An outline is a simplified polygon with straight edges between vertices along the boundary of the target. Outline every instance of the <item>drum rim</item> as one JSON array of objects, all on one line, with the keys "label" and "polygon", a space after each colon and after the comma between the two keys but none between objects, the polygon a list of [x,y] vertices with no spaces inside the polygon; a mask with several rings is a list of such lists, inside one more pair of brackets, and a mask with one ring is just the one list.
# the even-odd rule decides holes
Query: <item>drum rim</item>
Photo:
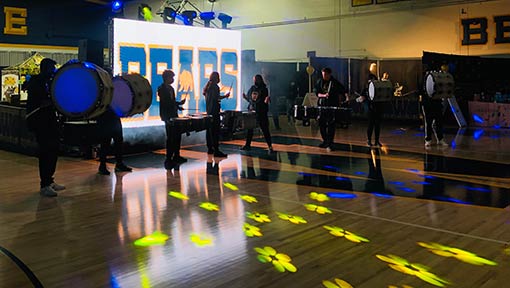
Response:
[{"label": "drum rim", "polygon": [[102,94],[104,90],[104,84],[101,80],[97,72],[99,70],[96,68],[102,68],[90,62],[74,62],[72,63],[67,63],[62,66],[56,73],[51,82],[50,91],[50,95],[53,102],[58,111],[62,114],[68,117],[73,118],[79,118],[81,117],[86,118],[92,114],[91,112],[95,110],[101,103],[100,99],[97,94],[93,105],[91,105],[88,109],[83,112],[77,113],[72,113],[65,111],[62,107],[56,100],[54,94],[55,87],[55,83],[57,78],[57,75],[61,69],[67,68],[73,66],[79,66],[88,70],[92,70],[92,68],[86,66],[85,63],[93,65],[93,67],[96,73],[91,73],[98,84],[98,94]]}]

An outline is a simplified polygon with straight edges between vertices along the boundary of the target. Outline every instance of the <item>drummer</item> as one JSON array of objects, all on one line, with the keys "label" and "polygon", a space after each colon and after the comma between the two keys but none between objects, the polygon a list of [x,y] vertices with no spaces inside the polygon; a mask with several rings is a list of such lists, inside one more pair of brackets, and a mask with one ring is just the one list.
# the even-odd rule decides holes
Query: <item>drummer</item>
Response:
[{"label": "drummer", "polygon": [[165,70],[162,75],[163,83],[158,88],[158,94],[160,101],[160,114],[161,120],[165,122],[166,134],[166,159],[164,164],[166,169],[170,170],[174,168],[179,164],[187,161],[188,160],[180,156],[181,136],[182,131],[179,131],[178,127],[170,124],[169,120],[178,117],[178,110],[183,108],[178,106],[185,104],[186,98],[181,101],[176,101],[174,88],[170,85],[174,82],[175,73],[171,70]]},{"label": "drummer", "polygon": [[318,97],[318,106],[326,109],[320,109],[319,120],[320,131],[323,141],[318,147],[327,148],[330,152],[333,146],[336,126],[335,112],[333,109],[339,108],[341,100],[340,98],[347,94],[345,88],[339,81],[332,77],[332,71],[329,67],[322,69],[322,78],[315,84],[315,92]]},{"label": "drummer", "polygon": [[[448,143],[445,142],[443,132],[443,122],[444,118],[443,111],[443,99],[433,99],[424,93],[420,97],[422,111],[425,127],[425,148],[430,148],[432,144],[432,135],[435,134],[437,139],[437,145],[441,147],[448,147]],[[441,66],[441,73],[448,73],[448,66],[445,64]]]},{"label": "drummer", "polygon": [[[368,87],[362,95],[361,100],[367,104],[368,108],[368,116],[367,139],[367,147],[381,148],[383,146],[380,142],[380,130],[384,108],[384,102],[379,102],[371,100],[368,94]],[[377,81],[376,70],[376,66],[372,63],[369,74],[367,87],[371,81]],[[389,75],[386,71],[383,75],[382,81],[389,81]],[[374,133],[374,144],[371,140]]]},{"label": "drummer", "polygon": [[206,99],[206,106],[207,114],[212,116],[213,120],[212,127],[209,127],[206,132],[207,144],[208,150],[208,154],[214,154],[214,157],[219,157],[224,158],[228,155],[219,150],[220,122],[220,100],[230,97],[230,92],[226,93],[224,96],[220,96],[220,88],[217,83],[220,83],[220,78],[219,73],[215,71],[210,74],[209,80],[203,90],[203,94]]}]

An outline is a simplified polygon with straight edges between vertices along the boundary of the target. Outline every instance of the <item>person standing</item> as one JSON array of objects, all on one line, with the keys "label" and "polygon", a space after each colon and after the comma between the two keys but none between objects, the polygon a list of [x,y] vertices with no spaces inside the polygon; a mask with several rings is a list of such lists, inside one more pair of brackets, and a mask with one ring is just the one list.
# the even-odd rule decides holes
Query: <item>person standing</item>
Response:
[{"label": "person standing", "polygon": [[[364,92],[363,100],[367,102],[368,110],[368,121],[369,121],[367,129],[367,145],[370,147],[380,148],[382,145],[379,140],[380,138],[380,129],[384,107],[384,102],[379,102],[371,100],[368,94],[368,87]],[[369,80],[368,85],[372,81],[377,80],[377,76],[371,72],[369,75]],[[371,140],[374,133],[374,139],[375,141],[373,145]],[[384,81],[389,81],[389,76],[386,72],[387,77]]]},{"label": "person standing", "polygon": [[[324,68],[322,71],[322,77],[316,82],[315,91],[318,97],[318,104],[319,108],[324,107],[324,108],[320,110],[319,119],[319,124],[321,136],[323,140],[319,147],[331,150],[334,143],[334,139],[336,126],[335,111],[333,109],[340,106],[340,98],[343,97],[346,92],[345,87],[331,75],[333,71],[329,68]],[[327,107],[331,107],[332,109],[327,109]]]},{"label": "person standing", "polygon": [[[429,149],[432,144],[432,135],[435,134],[437,139],[437,146],[448,147],[448,145],[445,141],[443,132],[444,112],[443,105],[444,99],[434,99],[430,97],[424,93],[420,98],[421,105],[425,127],[425,147]],[[448,73],[448,65],[441,65],[441,73]]]},{"label": "person standing", "polygon": [[294,107],[297,96],[298,98],[299,92],[298,87],[294,81],[293,81],[289,84],[289,88],[288,88],[286,100],[287,104],[287,117],[288,123],[293,123],[295,122],[294,115]]},{"label": "person standing", "polygon": [[181,137],[182,131],[176,126],[171,123],[170,120],[178,117],[178,109],[183,109],[178,106],[184,104],[186,99],[180,101],[176,101],[174,88],[171,86],[174,82],[175,73],[171,70],[165,70],[162,75],[163,83],[159,86],[157,91],[160,101],[160,119],[165,122],[166,136],[166,159],[164,165],[166,170],[170,170],[174,168],[179,164],[187,161],[188,160],[180,156]]},{"label": "person standing", "polygon": [[227,157],[227,155],[219,150],[220,122],[220,100],[230,97],[230,92],[229,92],[223,96],[220,96],[220,88],[217,83],[220,83],[220,78],[219,73],[215,71],[210,74],[209,80],[203,90],[203,94],[206,99],[206,110],[208,115],[212,116],[213,120],[212,127],[208,128],[206,132],[207,144],[208,150],[208,154],[214,154],[215,157]]},{"label": "person standing", "polygon": [[123,163],[123,155],[122,151],[123,147],[123,137],[122,124],[119,116],[109,107],[104,113],[97,118],[97,124],[100,130],[100,137],[101,141],[99,153],[100,159],[100,164],[98,170],[98,174],[103,175],[110,175],[110,173],[106,166],[107,155],[110,148],[112,139],[114,143],[114,151],[116,163],[115,172],[131,172],[132,168]]},{"label": "person standing", "polygon": [[[248,95],[243,93],[243,98],[247,98],[250,99],[251,105],[249,106],[254,107],[256,114],[256,119],[262,131],[267,144],[269,152],[273,152],[271,136],[269,131],[268,108],[269,99],[267,86],[265,84],[261,75],[257,74],[253,79],[255,84],[248,90]],[[253,129],[248,129],[247,134],[246,141],[245,145],[241,147],[241,150],[251,150],[251,143],[253,136]]]},{"label": "person standing", "polygon": [[56,168],[58,155],[59,139],[59,129],[55,107],[50,96],[50,85],[56,69],[56,61],[45,57],[40,64],[40,73],[32,77],[25,86],[28,93],[27,104],[27,113],[26,118],[29,130],[35,133],[36,139],[38,146],[39,173],[40,177],[40,196],[53,197],[58,196],[57,191],[64,190],[65,187],[54,182],[54,175]]}]

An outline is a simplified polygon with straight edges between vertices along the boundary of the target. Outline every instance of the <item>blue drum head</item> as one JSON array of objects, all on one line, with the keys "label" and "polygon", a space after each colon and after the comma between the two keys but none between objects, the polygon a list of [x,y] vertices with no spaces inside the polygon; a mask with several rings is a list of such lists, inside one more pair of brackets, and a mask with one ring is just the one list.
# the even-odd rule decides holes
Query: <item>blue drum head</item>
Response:
[{"label": "blue drum head", "polygon": [[81,63],[77,63],[73,64],[67,65],[58,70],[52,84],[52,96],[56,106],[64,115],[71,116],[83,116],[85,115],[94,108],[100,93],[100,83],[96,73],[94,67],[89,65],[85,65]]},{"label": "blue drum head", "polygon": [[116,115],[120,117],[124,117],[128,116],[131,111],[133,107],[133,93],[129,83],[120,76],[113,79],[113,84],[114,88],[112,101],[110,105],[112,109],[116,114]]}]

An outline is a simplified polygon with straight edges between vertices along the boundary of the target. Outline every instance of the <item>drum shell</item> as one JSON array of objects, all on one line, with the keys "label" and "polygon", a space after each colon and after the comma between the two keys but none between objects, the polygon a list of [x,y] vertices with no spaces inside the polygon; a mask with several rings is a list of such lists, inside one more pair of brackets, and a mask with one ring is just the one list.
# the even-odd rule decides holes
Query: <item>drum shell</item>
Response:
[{"label": "drum shell", "polygon": [[191,132],[192,130],[192,119],[190,118],[181,118],[175,117],[177,118],[171,118],[168,123],[169,123],[170,126],[174,127],[181,133]]},{"label": "drum shell", "polygon": [[252,111],[246,111],[242,112],[240,127],[242,129],[252,129],[256,128],[257,124],[256,116],[256,112]]},{"label": "drum shell", "polygon": [[208,115],[196,114],[192,115],[191,116],[192,126],[192,130],[196,132],[202,131],[207,129],[211,127],[212,123],[212,116]]},{"label": "drum shell", "polygon": [[387,101],[391,101],[393,96],[393,87],[391,82],[389,81],[385,81],[373,80],[369,82],[369,84],[368,95],[371,101],[382,102]]},{"label": "drum shell", "polygon": [[[62,66],[55,75],[50,88],[51,96],[57,110],[68,118],[77,120],[82,119],[93,119],[105,112],[108,108],[112,100],[113,94],[113,86],[110,74],[100,67],[92,63],[86,62],[71,62]],[[93,84],[84,82],[82,78],[68,78],[73,70],[83,72],[87,72],[95,83]],[[86,99],[80,94],[85,92],[92,88],[96,88],[97,92],[95,96],[93,94],[91,99]],[[84,102],[91,102],[89,105],[85,104],[85,106],[81,107],[76,111],[71,111]],[[59,81],[66,82],[71,84],[62,86]],[[69,104],[70,102],[75,103],[70,108]],[[59,93],[65,93],[65,95],[56,95]],[[77,98],[75,92],[79,91]],[[69,97],[73,97],[69,103]],[[91,87],[88,85],[95,85],[95,87]],[[68,98],[64,100],[61,96]]]},{"label": "drum shell", "polygon": [[430,98],[435,99],[454,98],[454,93],[455,85],[453,77],[450,73],[444,72],[440,72],[432,71],[427,73],[425,77],[425,90],[427,94]]},{"label": "drum shell", "polygon": [[320,111],[318,107],[315,107],[303,106],[304,110],[304,119],[314,119],[318,117],[320,113]]},{"label": "drum shell", "polygon": [[[117,76],[113,78],[113,85],[119,87],[123,84],[128,86],[131,94],[126,96],[124,89],[114,89],[113,95],[113,99],[111,104],[112,108],[119,117],[127,117],[144,112],[152,105],[152,88],[148,80],[139,74],[126,74],[128,75]],[[125,109],[122,107],[127,105],[131,108]],[[117,81],[123,81],[123,83],[119,82]]]}]

